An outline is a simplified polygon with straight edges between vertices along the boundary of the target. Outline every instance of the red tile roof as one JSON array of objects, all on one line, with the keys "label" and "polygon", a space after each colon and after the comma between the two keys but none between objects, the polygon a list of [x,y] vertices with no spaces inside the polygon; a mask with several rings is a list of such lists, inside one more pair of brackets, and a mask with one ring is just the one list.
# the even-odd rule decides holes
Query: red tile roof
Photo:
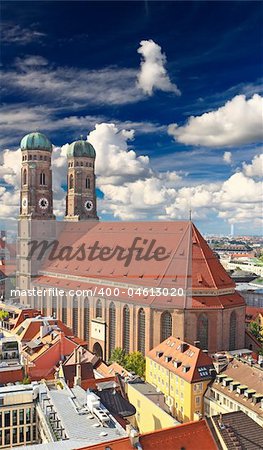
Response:
[{"label": "red tile roof", "polygon": [[[203,352],[201,349],[180,340],[171,336],[148,352],[146,356],[190,383],[208,379],[212,378],[211,377],[209,370],[214,368],[212,359],[208,354]],[[179,361],[179,365],[177,368],[174,362]],[[188,371],[184,371],[186,367]]]},{"label": "red tile roof", "polygon": [[[143,450],[154,450],[158,449],[173,450],[180,450],[184,448],[187,450],[217,450],[218,448],[207,424],[205,420],[201,420],[197,422],[191,422],[174,427],[160,430],[145,434],[140,437],[139,441]],[[119,440],[104,442],[103,444],[91,445],[92,446],[82,448],[82,450],[104,450],[107,446],[112,450],[134,450],[134,447],[131,445],[130,438],[124,438]]]},{"label": "red tile roof", "polygon": [[[144,296],[128,295],[127,288],[121,289],[119,300],[172,308],[213,308],[220,309],[244,304],[243,298],[238,294],[234,292],[234,283],[195,226],[190,221],[176,221],[172,222],[105,222],[92,224],[87,231],[88,224],[63,224],[63,231],[59,238],[60,247],[71,245],[75,254],[84,243],[86,251],[85,259],[81,260],[73,258],[69,261],[56,259],[52,261],[46,261],[42,269],[43,275],[35,279],[34,285],[56,287],[67,290],[101,288],[109,286],[107,280],[138,286],[148,287],[193,289],[193,296]],[[136,253],[129,265],[125,268],[124,261],[117,258],[116,253],[109,261],[101,261],[97,259],[89,262],[89,246],[98,241],[100,247],[108,247],[112,251],[118,246],[128,249],[138,236],[141,240],[137,245],[141,245],[142,240],[146,240],[145,252],[150,242],[156,240],[154,249],[159,246],[165,247],[168,258],[161,261],[152,258],[146,262],[136,259]],[[65,278],[66,274],[76,278]],[[101,280],[106,280],[103,286]],[[96,283],[97,278],[101,282]],[[153,251],[149,254],[153,256]]]}]

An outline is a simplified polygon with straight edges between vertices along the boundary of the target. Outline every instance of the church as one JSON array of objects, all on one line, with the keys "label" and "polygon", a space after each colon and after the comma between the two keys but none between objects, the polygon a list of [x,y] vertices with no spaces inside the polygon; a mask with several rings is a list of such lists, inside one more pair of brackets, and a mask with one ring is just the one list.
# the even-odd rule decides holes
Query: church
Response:
[{"label": "church", "polygon": [[[145,354],[171,335],[211,352],[243,348],[245,336],[245,301],[235,290],[235,285],[192,221],[126,222],[105,222],[98,220],[97,209],[95,168],[96,154],[94,147],[87,141],[79,140],[69,144],[67,152],[67,186],[65,218],[61,221],[56,220],[53,210],[52,171],[52,143],[43,133],[34,132],[24,136],[20,145],[22,155],[20,209],[18,232],[17,288],[26,292],[35,288],[42,294],[31,296],[27,294],[21,296],[21,302],[41,310],[44,315],[53,315],[72,328],[75,335],[87,341],[88,347],[105,360],[109,359],[114,348],[121,347],[128,352],[139,351]],[[45,243],[47,251],[44,258],[39,258],[39,253],[29,254],[32,240]],[[85,248],[94,253],[80,256],[80,250]],[[58,256],[51,255],[54,243],[58,245],[56,249]],[[76,257],[63,257],[70,250]]]}]

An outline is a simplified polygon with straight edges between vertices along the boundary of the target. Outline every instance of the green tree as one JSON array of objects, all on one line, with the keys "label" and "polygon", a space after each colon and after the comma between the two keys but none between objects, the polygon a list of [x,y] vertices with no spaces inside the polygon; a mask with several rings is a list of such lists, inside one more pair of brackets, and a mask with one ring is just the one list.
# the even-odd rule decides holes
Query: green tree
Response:
[{"label": "green tree", "polygon": [[8,318],[9,317],[9,313],[7,311],[1,310],[0,311],[0,321],[2,321]]},{"label": "green tree", "polygon": [[142,378],[146,377],[145,376],[145,365],[146,367],[145,357],[138,351],[130,353],[126,356],[125,361],[125,367],[128,371],[136,373],[136,374]]},{"label": "green tree", "polygon": [[257,322],[251,321],[249,327],[249,328],[251,332],[256,338],[259,342],[263,343],[263,334],[262,336],[263,329]]},{"label": "green tree", "polygon": [[112,353],[109,362],[111,362],[109,363],[116,362],[122,366],[125,367],[126,354],[125,350],[119,347],[118,347],[114,349]]}]

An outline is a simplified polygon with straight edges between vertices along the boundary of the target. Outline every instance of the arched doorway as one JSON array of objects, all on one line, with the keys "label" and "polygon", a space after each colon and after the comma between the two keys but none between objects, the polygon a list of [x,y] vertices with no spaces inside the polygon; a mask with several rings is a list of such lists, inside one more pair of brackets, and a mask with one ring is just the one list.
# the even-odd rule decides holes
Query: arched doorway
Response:
[{"label": "arched doorway", "polygon": [[103,351],[101,346],[97,341],[93,346],[93,353],[100,358],[103,359]]}]

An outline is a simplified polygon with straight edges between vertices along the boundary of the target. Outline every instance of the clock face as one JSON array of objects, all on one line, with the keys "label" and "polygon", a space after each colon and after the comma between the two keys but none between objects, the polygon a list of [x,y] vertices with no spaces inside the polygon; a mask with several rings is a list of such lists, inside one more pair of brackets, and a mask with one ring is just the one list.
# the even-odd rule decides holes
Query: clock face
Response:
[{"label": "clock face", "polygon": [[93,208],[93,202],[90,200],[89,200],[85,202],[85,207],[87,211],[91,211]]},{"label": "clock face", "polygon": [[44,210],[48,208],[48,205],[49,203],[47,199],[43,197],[44,198],[40,198],[39,203],[40,208]]},{"label": "clock face", "polygon": [[27,200],[28,199],[24,198],[22,200],[22,207],[25,208],[27,207]]}]

